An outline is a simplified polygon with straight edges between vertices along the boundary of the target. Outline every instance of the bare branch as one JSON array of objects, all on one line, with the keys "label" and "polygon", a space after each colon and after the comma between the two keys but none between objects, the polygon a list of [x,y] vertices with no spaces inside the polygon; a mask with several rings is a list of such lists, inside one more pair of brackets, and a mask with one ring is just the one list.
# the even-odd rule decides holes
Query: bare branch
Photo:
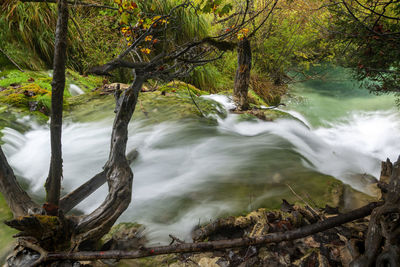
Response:
[{"label": "bare branch", "polygon": [[[69,212],[71,210],[85,199],[103,185],[106,181],[106,172],[102,171],[73,191],[60,199],[59,205],[61,210],[65,213]],[[136,150],[132,150],[127,156],[128,163],[131,164],[133,160],[137,157],[138,154]]]},{"label": "bare branch", "polygon": [[263,20],[257,27],[257,28],[252,31],[249,35],[248,38],[250,38],[255,35],[255,34],[264,24],[268,19],[270,15],[271,15],[277,4],[279,0],[275,0],[275,1],[273,5],[269,11],[267,15]]}]

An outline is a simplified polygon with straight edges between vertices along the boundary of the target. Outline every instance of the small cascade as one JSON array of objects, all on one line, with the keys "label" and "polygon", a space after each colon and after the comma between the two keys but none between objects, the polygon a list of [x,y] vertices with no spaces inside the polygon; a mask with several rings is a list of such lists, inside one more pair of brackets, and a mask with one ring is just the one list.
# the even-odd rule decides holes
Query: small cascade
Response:
[{"label": "small cascade", "polygon": [[73,96],[80,95],[85,93],[81,88],[74,84],[70,84],[69,89],[70,94]]}]

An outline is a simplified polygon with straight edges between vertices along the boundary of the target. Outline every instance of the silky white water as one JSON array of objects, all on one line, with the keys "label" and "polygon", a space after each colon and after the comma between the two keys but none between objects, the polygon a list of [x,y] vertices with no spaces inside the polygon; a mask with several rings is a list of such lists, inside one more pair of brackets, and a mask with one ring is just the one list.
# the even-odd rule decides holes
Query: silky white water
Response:
[{"label": "silky white water", "polygon": [[[189,241],[191,229],[198,224],[206,222],[219,216],[270,205],[289,192],[285,184],[300,185],[313,177],[333,176],[357,189],[368,193],[359,174],[366,174],[379,177],[380,161],[387,159],[396,160],[400,150],[400,119],[392,98],[360,95],[347,96],[333,106],[341,112],[336,116],[325,110],[330,107],[324,101],[337,101],[337,97],[327,96],[305,84],[294,89],[294,94],[306,98],[301,101],[294,101],[284,108],[299,120],[283,119],[272,122],[239,120],[237,115],[230,114],[226,119],[219,119],[217,126],[206,125],[195,120],[182,122],[166,122],[155,125],[147,125],[145,121],[130,123],[128,150],[136,148],[140,156],[131,164],[134,174],[132,203],[119,221],[134,221],[146,225],[145,232],[152,243],[167,242],[170,233]],[[63,190],[67,193],[100,171],[108,156],[112,118],[88,123],[65,123],[63,130],[63,146],[64,168]],[[4,129],[5,153],[17,175],[28,180],[31,193],[44,196],[43,186],[48,172],[50,152],[48,127],[33,125],[31,130],[23,134],[9,128]],[[95,209],[104,199],[108,190],[104,185],[100,190],[79,205],[78,209],[85,212]],[[350,102],[362,106],[354,98],[365,103],[384,102],[373,108],[346,107]],[[225,96],[213,95],[208,97],[220,102],[228,109],[232,107],[232,102]],[[320,105],[311,101],[327,97]],[[303,110],[314,109],[312,115]],[[318,109],[320,116],[314,116]]]},{"label": "silky white water", "polygon": [[68,89],[71,95],[74,96],[84,94],[84,91],[78,86],[74,84],[70,84]]}]

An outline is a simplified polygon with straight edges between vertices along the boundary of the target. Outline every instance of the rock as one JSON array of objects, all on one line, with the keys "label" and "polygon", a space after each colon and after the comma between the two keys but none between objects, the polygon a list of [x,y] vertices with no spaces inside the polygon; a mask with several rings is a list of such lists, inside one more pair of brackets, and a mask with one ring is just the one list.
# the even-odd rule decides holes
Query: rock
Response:
[{"label": "rock", "polygon": [[217,263],[220,258],[219,257],[213,258],[208,258],[204,257],[199,260],[198,265],[201,267],[219,267],[221,266],[217,264]]}]

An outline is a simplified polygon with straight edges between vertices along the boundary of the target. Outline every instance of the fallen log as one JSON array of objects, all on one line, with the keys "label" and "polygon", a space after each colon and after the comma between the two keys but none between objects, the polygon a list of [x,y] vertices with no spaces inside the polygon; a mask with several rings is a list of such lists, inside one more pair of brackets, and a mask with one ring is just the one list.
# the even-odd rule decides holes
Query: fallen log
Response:
[{"label": "fallen log", "polygon": [[200,252],[219,250],[224,249],[258,245],[288,241],[306,237],[341,225],[370,215],[373,210],[383,204],[382,202],[373,202],[365,206],[347,213],[341,214],[337,216],[329,218],[325,220],[290,231],[273,233],[262,236],[256,237],[237,238],[235,239],[204,242],[192,243],[178,243],[166,246],[143,248],[133,251],[109,250],[111,251],[86,251],[67,253],[69,252],[46,253],[42,259],[43,261],[70,260],[87,260],[110,259],[131,259],[166,254],[177,253]]}]

